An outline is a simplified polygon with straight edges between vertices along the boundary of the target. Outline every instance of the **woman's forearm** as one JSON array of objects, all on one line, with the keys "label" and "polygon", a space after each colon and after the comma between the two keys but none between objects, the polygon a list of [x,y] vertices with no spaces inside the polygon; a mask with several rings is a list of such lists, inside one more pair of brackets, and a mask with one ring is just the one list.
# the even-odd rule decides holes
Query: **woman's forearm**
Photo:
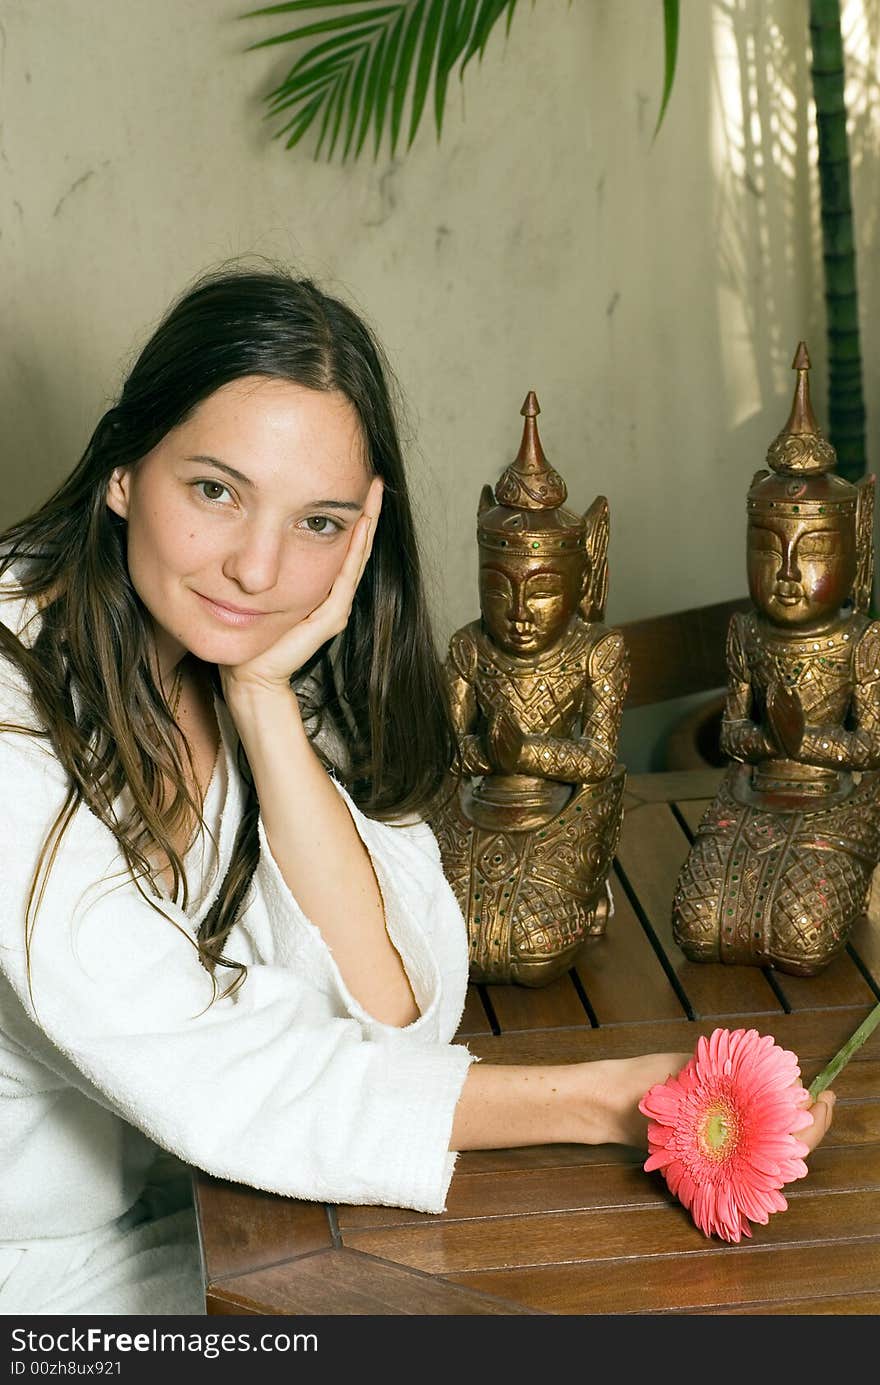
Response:
[{"label": "woman's forearm", "polygon": [[372,1017],[400,1027],[415,1020],[419,1013],[400,957],[388,937],[381,895],[372,864],[347,807],[308,742],[295,694],[285,688],[273,691],[246,685],[226,688],[227,703],[242,742],[253,775],[266,836],[283,878],[306,915],[320,930],[351,993]]},{"label": "woman's forearm", "polygon": [[557,1066],[501,1066],[479,1063],[469,1068],[456,1109],[450,1143],[450,1149],[461,1151],[473,1149],[504,1148],[578,1141],[574,1132],[575,1088],[575,1065]]},{"label": "woman's forearm", "polygon": [[647,1121],[637,1110],[639,1100],[651,1086],[681,1069],[690,1054],[662,1053],[628,1059],[595,1061],[560,1065],[511,1066],[479,1063],[469,1068],[455,1113],[450,1141],[451,1150],[507,1148],[555,1143],[620,1143],[643,1147],[646,1141]]}]

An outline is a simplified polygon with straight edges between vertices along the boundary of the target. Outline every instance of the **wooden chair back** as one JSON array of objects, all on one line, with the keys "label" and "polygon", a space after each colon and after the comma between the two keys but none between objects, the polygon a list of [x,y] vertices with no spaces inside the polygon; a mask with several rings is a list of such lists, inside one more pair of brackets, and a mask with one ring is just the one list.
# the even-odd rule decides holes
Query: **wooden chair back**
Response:
[{"label": "wooden chair back", "polygon": [[725,656],[728,627],[732,614],[749,610],[752,604],[748,596],[661,616],[617,625],[624,637],[629,652],[631,667],[630,683],[625,708],[635,708],[721,687],[727,683]]}]

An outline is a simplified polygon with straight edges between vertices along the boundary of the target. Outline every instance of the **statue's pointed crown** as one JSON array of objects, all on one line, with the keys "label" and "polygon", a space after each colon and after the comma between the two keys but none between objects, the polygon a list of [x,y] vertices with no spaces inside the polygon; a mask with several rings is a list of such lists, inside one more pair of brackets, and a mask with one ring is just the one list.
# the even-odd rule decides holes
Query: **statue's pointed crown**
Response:
[{"label": "statue's pointed crown", "polygon": [[541,411],[535,391],[529,391],[520,411],[524,418],[523,431],[519,451],[515,459],[504,471],[494,489],[495,501],[500,505],[531,510],[555,509],[564,504],[567,497],[567,488],[561,476],[550,466],[543,449],[537,428],[537,416]]},{"label": "statue's pointed crown", "polygon": [[535,553],[545,552],[558,554],[567,550],[585,549],[585,527],[584,519],[564,508],[568,489],[561,475],[549,464],[539,436],[536,418],[541,409],[534,390],[528,393],[520,411],[524,418],[522,437],[517,457],[503,471],[493,491],[485,486],[478,515],[478,541],[481,547]]},{"label": "statue's pointed crown", "polygon": [[798,374],[788,420],[768,449],[767,463],[771,470],[784,475],[820,475],[833,470],[837,462],[835,449],[823,434],[812,409],[809,380],[810,360],[805,341],[800,341],[791,367]]},{"label": "statue's pointed crown", "polygon": [[810,360],[805,341],[800,341],[791,366],[797,376],[791,408],[785,425],[770,445],[766,460],[770,470],[757,473],[748,494],[747,506],[750,513],[769,512],[817,518],[826,514],[856,513],[857,489],[833,471],[837,462],[836,451],[819,426],[812,408],[809,380]]}]

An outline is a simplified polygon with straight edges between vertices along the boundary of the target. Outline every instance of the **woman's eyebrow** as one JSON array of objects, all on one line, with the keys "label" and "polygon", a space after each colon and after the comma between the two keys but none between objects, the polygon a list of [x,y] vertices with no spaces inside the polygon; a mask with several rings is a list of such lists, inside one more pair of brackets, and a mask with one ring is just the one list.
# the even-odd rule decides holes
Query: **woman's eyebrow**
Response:
[{"label": "woman's eyebrow", "polygon": [[209,464],[250,488],[256,490],[257,488],[254,482],[244,474],[227,464],[208,454],[195,454],[185,457],[185,461],[189,462]]},{"label": "woman's eyebrow", "polygon": [[[207,454],[193,454],[185,458],[185,462],[208,464],[254,490],[258,489],[255,483],[243,473],[214,457]],[[307,508],[334,509],[340,511],[361,512],[363,508],[362,504],[354,501],[345,501],[333,499],[319,499],[307,503]]]},{"label": "woman's eyebrow", "polygon": [[308,502],[307,508],[326,509],[333,509],[341,511],[348,511],[360,513],[364,507],[360,504],[353,501],[343,501],[331,499],[321,499]]}]

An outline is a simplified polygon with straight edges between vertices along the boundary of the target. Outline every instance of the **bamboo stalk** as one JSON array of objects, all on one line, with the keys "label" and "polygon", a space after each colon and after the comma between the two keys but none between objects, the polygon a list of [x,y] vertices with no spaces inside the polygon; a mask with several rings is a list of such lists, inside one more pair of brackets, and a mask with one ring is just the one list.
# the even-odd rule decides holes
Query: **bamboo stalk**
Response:
[{"label": "bamboo stalk", "polygon": [[816,111],[827,326],[829,386],[828,393],[829,437],[838,454],[838,473],[850,481],[858,480],[866,471],[865,424],[857,290],[855,238],[850,187],[850,165],[846,121],[844,60],[840,16],[840,0],[810,0],[811,72]]}]

